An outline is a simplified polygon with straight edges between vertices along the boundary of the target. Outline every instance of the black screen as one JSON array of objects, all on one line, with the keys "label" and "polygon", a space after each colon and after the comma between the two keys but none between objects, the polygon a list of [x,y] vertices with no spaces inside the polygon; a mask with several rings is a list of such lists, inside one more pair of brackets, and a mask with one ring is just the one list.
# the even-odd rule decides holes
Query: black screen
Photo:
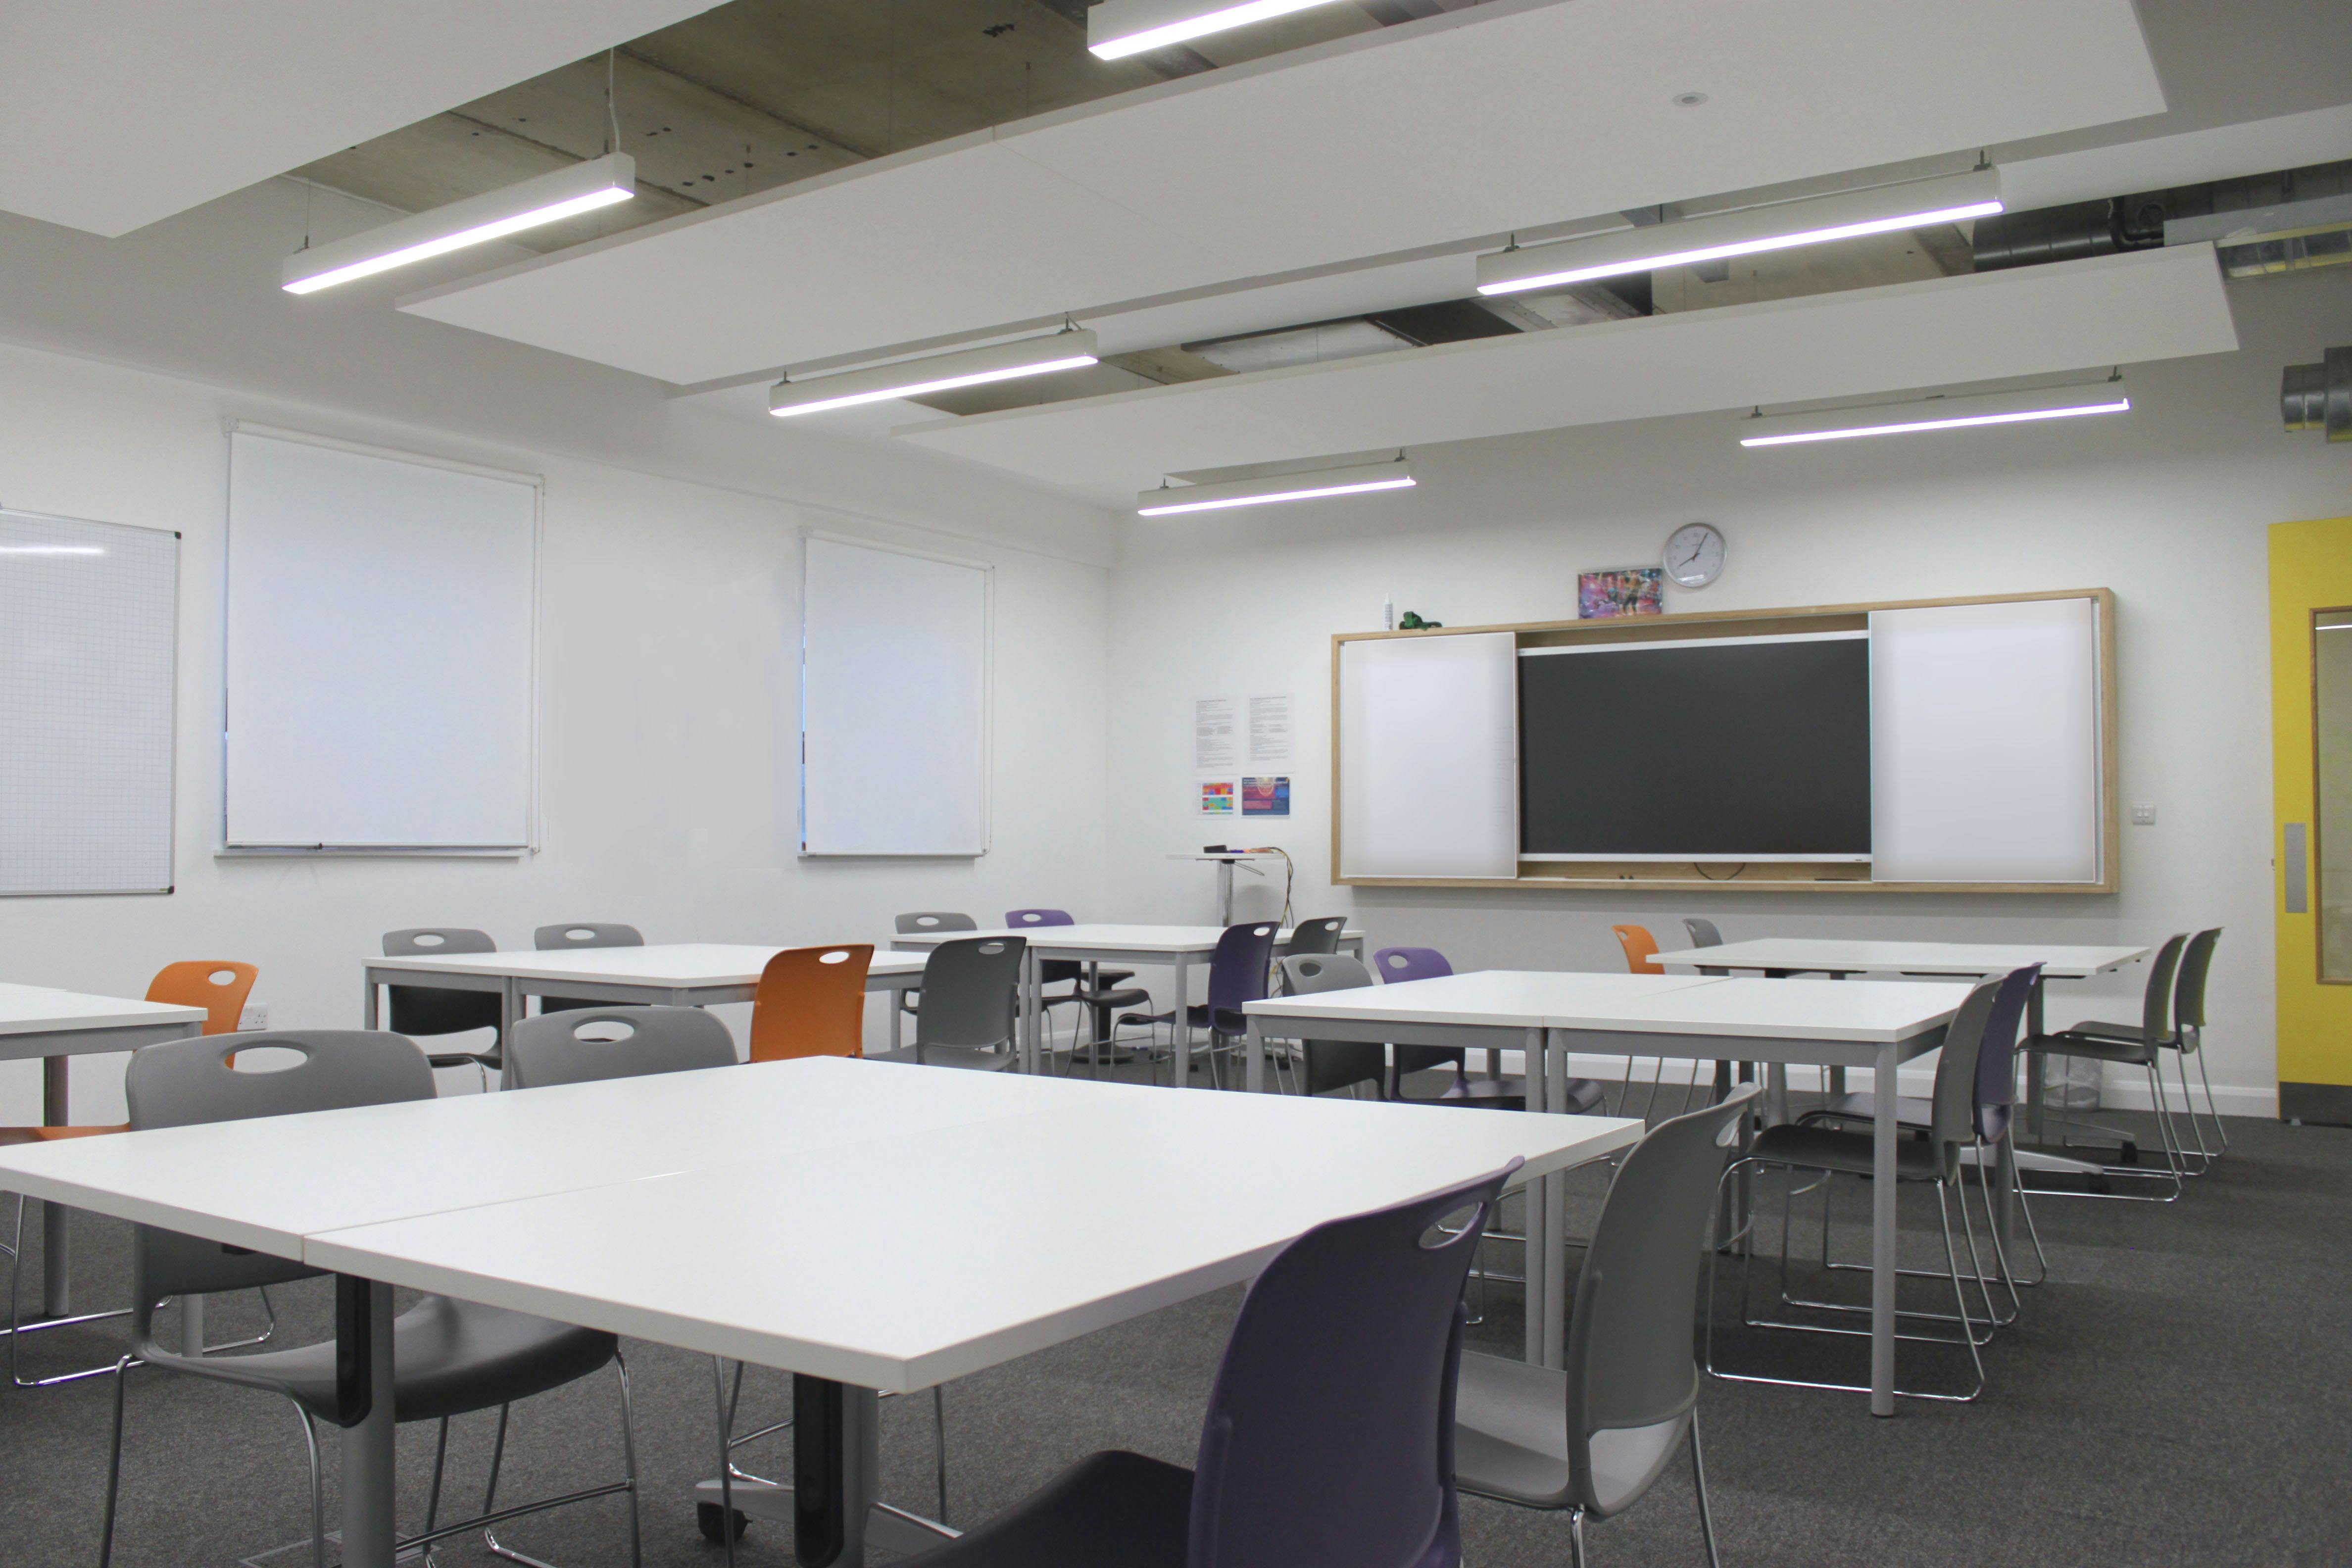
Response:
[{"label": "black screen", "polygon": [[1523,656],[1520,670],[1521,850],[1528,855],[1656,855],[1725,859],[1769,855],[1862,856],[1871,848],[1868,642],[1857,638],[1740,642],[1714,647],[1625,645],[1609,649]]}]

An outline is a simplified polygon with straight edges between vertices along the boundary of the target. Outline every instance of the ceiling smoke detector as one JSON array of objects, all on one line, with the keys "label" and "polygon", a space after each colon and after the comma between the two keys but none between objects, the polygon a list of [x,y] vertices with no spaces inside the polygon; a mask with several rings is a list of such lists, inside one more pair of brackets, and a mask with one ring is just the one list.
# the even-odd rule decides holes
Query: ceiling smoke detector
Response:
[{"label": "ceiling smoke detector", "polygon": [[2328,442],[2352,442],[2352,345],[2326,349],[2322,363],[2287,366],[2284,373],[2282,385],[2282,414],[2287,432],[2324,431]]}]

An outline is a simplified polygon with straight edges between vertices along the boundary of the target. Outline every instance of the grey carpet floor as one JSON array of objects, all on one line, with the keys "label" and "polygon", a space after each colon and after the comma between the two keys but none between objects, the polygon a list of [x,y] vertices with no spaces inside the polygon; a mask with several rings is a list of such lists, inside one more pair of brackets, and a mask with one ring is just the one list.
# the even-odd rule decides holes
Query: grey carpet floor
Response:
[{"label": "grey carpet floor", "polygon": [[[2344,1565],[2352,1554],[2352,1132],[2233,1120],[2234,1151],[2175,1205],[2042,1198],[2035,1205],[2053,1277],[1986,1352],[1988,1390],[1973,1405],[1906,1402],[1895,1420],[1872,1420],[1863,1396],[1710,1380],[1702,1397],[1717,1520],[1726,1568],[1999,1568],[2010,1564]],[[1092,1449],[1118,1446],[1186,1462],[1238,1291],[1189,1302],[953,1384],[947,1390],[952,1521],[985,1518]],[[119,1564],[300,1564],[308,1521],[299,1428],[286,1406],[262,1395],[154,1373],[131,1374]],[[37,1391],[0,1386],[0,1566],[94,1563],[110,1387],[105,1378]],[[632,1342],[647,1563],[710,1565],[720,1556],[697,1531],[690,1485],[714,1470],[709,1361]],[[617,1475],[622,1453],[609,1373],[516,1408],[502,1501]],[[1686,1473],[1678,1469],[1628,1513],[1591,1528],[1595,1563],[1703,1563]],[[1483,1568],[1566,1563],[1566,1520],[1472,1499],[1465,1502],[1465,1560]],[[509,1543],[566,1567],[627,1562],[623,1506],[608,1499],[511,1526]],[[1853,1381],[1867,1371],[1863,1342],[1732,1329],[1719,1345],[1741,1367]],[[929,1400],[885,1402],[885,1495],[920,1510],[931,1506]],[[122,1228],[82,1217],[76,1284],[85,1301],[118,1300],[124,1288]],[[102,1325],[29,1339],[29,1370],[50,1371],[112,1357],[119,1342]],[[457,1424],[451,1441],[452,1497],[478,1500],[493,1423],[485,1415]],[[328,1332],[330,1291],[317,1280],[278,1291],[286,1343]],[[400,1438],[404,1521],[422,1520],[433,1438],[421,1426]],[[1488,1287],[1475,1338],[1507,1353],[1519,1340],[1515,1289]],[[1946,1386],[1967,1372],[1962,1352],[1905,1346],[1903,1377]],[[1858,1184],[1838,1193],[1831,1238],[1843,1257],[1858,1256],[1867,1200]],[[1906,1192],[1906,1262],[1938,1258],[1932,1199]],[[783,1407],[785,1379],[755,1370],[746,1389],[744,1426]],[[755,1525],[740,1561],[761,1568],[793,1562],[783,1532]],[[213,1338],[250,1331],[259,1317],[250,1297],[216,1299]],[[1819,1248],[1817,1196],[1799,1200],[1798,1250]],[[765,1474],[789,1468],[788,1435],[744,1458]],[[1736,1273],[1717,1280],[1717,1320],[1737,1322]],[[441,1552],[444,1564],[496,1562],[471,1540]],[[1117,1205],[1122,1173],[1069,1202]],[[1859,1276],[1798,1278],[1861,1300]],[[1932,1284],[1906,1281],[1906,1305],[1938,1306]],[[1772,1278],[1759,1267],[1751,1286],[1760,1307]],[[1492,1262],[1515,1268],[1515,1248],[1495,1245]],[[26,1285],[37,1291],[37,1245]]]}]

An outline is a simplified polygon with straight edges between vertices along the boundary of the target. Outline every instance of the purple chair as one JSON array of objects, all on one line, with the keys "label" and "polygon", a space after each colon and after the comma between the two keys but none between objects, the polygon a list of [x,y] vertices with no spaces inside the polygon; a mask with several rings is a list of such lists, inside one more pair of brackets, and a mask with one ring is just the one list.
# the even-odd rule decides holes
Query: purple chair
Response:
[{"label": "purple chair", "polygon": [[[1209,1060],[1214,1080],[1218,1056],[1246,1033],[1245,1004],[1266,997],[1278,924],[1271,920],[1235,924],[1224,930],[1212,956],[1206,1004],[1188,1005],[1185,1016],[1191,1028],[1210,1030]],[[1177,1014],[1172,1011],[1157,1015],[1126,1014],[1119,1016],[1118,1024],[1173,1025]]]},{"label": "purple chair", "polygon": [[1193,1470],[1122,1450],[1095,1453],[995,1519],[915,1561],[929,1568],[1452,1568],[1461,1562],[1453,1435],[1467,1270],[1486,1218],[1519,1161],[1446,1193],[1317,1226],[1284,1249],[1252,1285],[1233,1329],[1208,1406]]},{"label": "purple chair", "polygon": [[[1459,1104],[1496,1109],[1526,1110],[1528,1092],[1525,1078],[1472,1079],[1466,1073],[1466,1052],[1459,1047],[1393,1045],[1393,1068],[1382,1098],[1404,1101],[1401,1082],[1408,1075],[1450,1065],[1454,1070],[1454,1081],[1430,1103]],[[1432,947],[1394,947],[1377,951],[1372,968],[1383,984],[1451,976],[1454,973],[1444,954]],[[1605,1102],[1603,1087],[1591,1079],[1568,1079],[1568,1109],[1579,1114],[1592,1114]]]},{"label": "purple chair", "polygon": [[[1099,965],[1074,960],[1042,960],[1038,966],[1041,1013],[1057,1005],[1076,1004],[1091,1013],[1093,1026],[1091,1037],[1097,1069],[1102,1065],[1104,1045],[1112,1032],[1111,1016],[1116,1008],[1149,1005],[1149,993],[1139,988],[1120,989],[1124,982],[1133,979],[1133,971],[1102,970]],[[1004,918],[1007,926],[1020,931],[1047,926],[1067,926],[1076,923],[1067,910],[1046,908],[1008,910]],[[1068,994],[1048,996],[1043,994],[1045,987],[1066,983],[1073,987]]]}]

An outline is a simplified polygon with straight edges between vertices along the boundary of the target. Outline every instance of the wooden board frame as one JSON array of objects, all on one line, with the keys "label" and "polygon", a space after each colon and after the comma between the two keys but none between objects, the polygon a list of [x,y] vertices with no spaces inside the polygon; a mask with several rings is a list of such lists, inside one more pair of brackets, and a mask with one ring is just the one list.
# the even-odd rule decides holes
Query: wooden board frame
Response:
[{"label": "wooden board frame", "polygon": [[[1801,891],[1853,893],[2112,894],[2120,889],[2120,836],[2117,737],[2116,598],[2105,587],[1856,604],[1696,612],[1653,616],[1517,623],[1425,630],[1339,633],[1331,637],[1331,863],[1335,886],[1686,892],[1720,890]],[[1353,877],[1343,874],[1340,735],[1340,652],[1345,643],[1387,638],[1511,633],[1519,647],[1856,629],[1875,611],[2087,598],[2097,605],[2100,835],[2099,879],[2086,883],[1873,881],[1851,862],[1691,862],[1689,872],[1665,875],[1657,862],[1584,862],[1574,875],[1560,875],[1558,862],[1519,861],[1517,876],[1507,879]]]}]

